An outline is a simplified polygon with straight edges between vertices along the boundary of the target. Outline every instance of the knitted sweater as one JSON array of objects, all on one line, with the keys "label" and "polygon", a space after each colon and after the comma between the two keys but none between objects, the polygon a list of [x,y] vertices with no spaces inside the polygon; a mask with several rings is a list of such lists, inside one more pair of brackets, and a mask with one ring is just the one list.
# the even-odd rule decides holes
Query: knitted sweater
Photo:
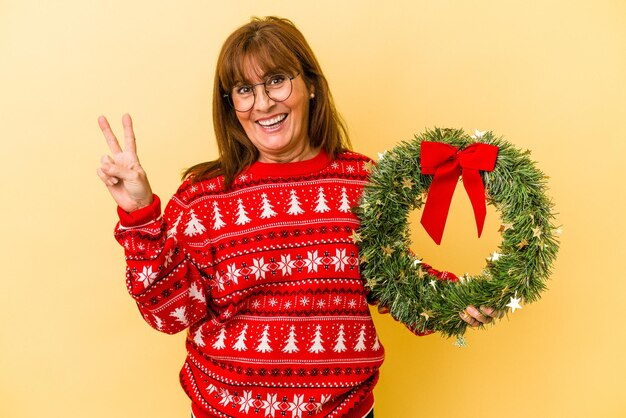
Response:
[{"label": "knitted sweater", "polygon": [[154,328],[167,333],[175,333],[187,329],[187,358],[180,374],[181,384],[192,401],[195,417],[363,417],[373,406],[372,393],[384,355],[371,318],[359,269],[358,249],[350,237],[360,222],[350,209],[357,204],[368,175],[368,158],[352,152],[343,152],[332,162],[323,150],[313,159],[285,164],[256,162],[239,175],[228,192],[223,192],[223,177],[193,183],[187,179],[168,204],[162,217],[158,196],[150,206],[131,213],[118,209],[120,220],[114,234],[125,250],[127,265],[127,286],[145,320]]}]

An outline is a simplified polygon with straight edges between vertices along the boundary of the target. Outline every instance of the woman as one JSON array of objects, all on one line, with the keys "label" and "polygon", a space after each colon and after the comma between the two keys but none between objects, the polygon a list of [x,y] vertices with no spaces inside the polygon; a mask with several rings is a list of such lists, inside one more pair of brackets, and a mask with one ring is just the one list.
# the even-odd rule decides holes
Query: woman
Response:
[{"label": "woman", "polygon": [[[272,17],[254,20],[235,31],[226,41],[219,56],[213,94],[213,117],[220,159],[189,168],[184,181],[161,217],[160,199],[152,193],[146,175],[138,161],[130,115],[123,115],[125,150],[120,147],[104,116],[98,120],[113,156],[104,156],[98,173],[117,203],[120,220],[114,234],[126,251],[128,287],[147,323],[162,332],[175,333],[188,328],[187,360],[180,374],[181,384],[191,399],[194,417],[286,416],[357,417],[373,416],[373,390],[384,355],[370,315],[358,266],[358,248],[350,237],[360,224],[351,209],[357,202],[368,177],[369,158],[349,151],[347,133],[334,107],[329,88],[318,63],[302,34],[287,20]],[[473,326],[492,321],[493,310],[483,308],[484,315],[471,306],[460,315]]]}]

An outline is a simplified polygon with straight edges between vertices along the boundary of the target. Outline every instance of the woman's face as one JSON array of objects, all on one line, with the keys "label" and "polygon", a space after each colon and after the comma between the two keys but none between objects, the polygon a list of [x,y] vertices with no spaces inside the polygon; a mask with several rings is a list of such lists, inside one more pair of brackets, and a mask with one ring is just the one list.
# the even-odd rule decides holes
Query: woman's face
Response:
[{"label": "woman's face", "polygon": [[[256,95],[254,106],[248,112],[236,112],[237,117],[247,136],[259,152],[259,161],[266,162],[288,162],[308,159],[313,157],[316,151],[311,148],[308,132],[308,120],[310,96],[312,92],[304,82],[301,74],[292,79],[292,92],[286,100],[281,102],[276,102],[269,98],[265,92],[263,85],[254,86]],[[259,78],[254,63],[250,62],[246,69],[248,80],[251,84],[263,83],[267,77],[274,74],[265,74],[264,78]]]}]

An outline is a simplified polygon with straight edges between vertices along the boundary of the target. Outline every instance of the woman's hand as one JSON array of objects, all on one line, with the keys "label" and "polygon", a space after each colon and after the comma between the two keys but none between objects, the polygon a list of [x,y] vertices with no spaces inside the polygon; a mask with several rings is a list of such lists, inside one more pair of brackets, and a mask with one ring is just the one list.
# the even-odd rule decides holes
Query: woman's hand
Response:
[{"label": "woman's hand", "polygon": [[475,307],[470,305],[459,314],[463,321],[467,322],[470,326],[475,327],[482,325],[491,323],[493,319],[497,319],[501,318],[505,313],[501,311],[496,311],[495,308],[488,307],[482,306],[478,309]]},{"label": "woman's hand", "polygon": [[108,189],[118,206],[127,212],[131,212],[149,205],[153,202],[153,195],[145,172],[139,162],[136,151],[136,143],[130,115],[126,114],[122,118],[124,133],[125,150],[122,150],[117,139],[111,129],[107,119],[103,116],[98,117],[98,123],[103,133],[112,155],[102,155],[100,168],[96,172]]}]

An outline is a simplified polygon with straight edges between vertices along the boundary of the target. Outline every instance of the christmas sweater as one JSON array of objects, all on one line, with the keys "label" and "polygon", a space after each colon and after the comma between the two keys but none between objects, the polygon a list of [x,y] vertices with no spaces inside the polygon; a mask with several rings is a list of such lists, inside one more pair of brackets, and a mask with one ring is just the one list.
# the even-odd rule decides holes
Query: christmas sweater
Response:
[{"label": "christmas sweater", "polygon": [[241,173],[227,192],[223,191],[223,178],[219,177],[194,183],[188,179],[180,187],[167,206],[162,216],[158,195],[150,206],[131,213],[118,209],[120,219],[114,234],[125,250],[127,265],[127,286],[146,322],[159,331],[172,334],[187,329],[187,358],[180,374],[181,384],[192,401],[195,418],[216,417],[364,417],[373,405],[373,391],[384,356],[368,307],[364,285],[359,270],[358,248],[351,239],[360,222],[351,209],[357,204],[368,177],[369,158],[356,153],[346,151],[331,161],[323,150],[312,160],[288,163],[255,163]]}]

